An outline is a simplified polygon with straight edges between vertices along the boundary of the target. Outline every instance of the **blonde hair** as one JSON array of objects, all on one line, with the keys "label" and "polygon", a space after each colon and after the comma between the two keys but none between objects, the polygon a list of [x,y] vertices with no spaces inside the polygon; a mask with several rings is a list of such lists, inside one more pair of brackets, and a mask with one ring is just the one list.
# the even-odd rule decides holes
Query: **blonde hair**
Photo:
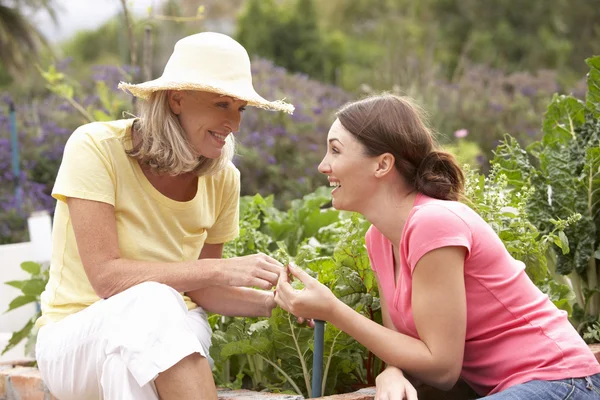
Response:
[{"label": "blonde hair", "polygon": [[176,115],[171,111],[168,101],[168,91],[162,90],[151,93],[149,98],[140,104],[140,115],[134,126],[141,139],[138,145],[127,151],[128,155],[137,159],[158,173],[165,173],[171,175],[177,175],[188,172],[194,172],[197,176],[210,175],[214,174],[225,168],[232,159],[235,151],[235,143],[233,135],[228,135],[221,156],[215,160],[201,156],[197,156],[187,139],[184,131]]}]

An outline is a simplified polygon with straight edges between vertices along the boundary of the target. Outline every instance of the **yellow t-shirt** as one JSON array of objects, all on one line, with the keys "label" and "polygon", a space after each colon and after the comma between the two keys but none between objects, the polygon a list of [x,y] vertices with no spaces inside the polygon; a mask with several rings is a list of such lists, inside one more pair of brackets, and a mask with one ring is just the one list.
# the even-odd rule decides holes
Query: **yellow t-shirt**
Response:
[{"label": "yellow t-shirt", "polygon": [[[85,308],[99,300],[86,275],[79,255],[66,201],[70,197],[92,200],[114,205],[120,253],[122,258],[144,261],[176,262],[197,259],[205,243],[219,244],[234,239],[239,232],[239,209],[240,173],[232,163],[215,175],[199,177],[196,196],[191,201],[183,202],[175,201],[163,195],[148,181],[136,160],[126,154],[122,138],[130,134],[134,119],[107,122],[95,122],[80,127],[71,136],[67,142],[52,194],[58,200],[53,221],[52,252],[49,281],[41,297],[42,316],[37,320],[37,326],[56,321]],[[187,296],[183,296],[189,310],[197,307]]]}]

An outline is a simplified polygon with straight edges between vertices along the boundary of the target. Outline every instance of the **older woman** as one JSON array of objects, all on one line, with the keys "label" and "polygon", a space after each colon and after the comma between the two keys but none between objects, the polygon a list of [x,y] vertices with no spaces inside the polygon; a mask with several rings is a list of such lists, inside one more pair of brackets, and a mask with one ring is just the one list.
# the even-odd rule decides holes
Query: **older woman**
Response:
[{"label": "older woman", "polygon": [[231,162],[234,145],[233,133],[239,129],[242,113],[247,105],[292,113],[294,107],[281,101],[270,102],[258,95],[252,87],[249,57],[244,48],[228,36],[214,33],[201,33],[184,38],[177,43],[161,78],[137,85],[121,83],[120,87],[145,100],[139,118],[87,124],[77,129],[68,140],[53,192],[58,201],[54,218],[53,247],[49,282],[42,296],[42,317],[36,322],[39,327],[36,355],[40,371],[51,392],[60,399],[216,399],[209,355],[211,332],[204,310],[231,316],[268,316],[276,304],[271,290],[283,265],[263,254],[221,260],[223,244],[238,235],[239,172]]},{"label": "older woman", "polygon": [[600,366],[587,346],[567,318],[527,277],[523,263],[514,259],[489,225],[466,205],[458,201],[463,195],[463,173],[451,155],[439,150],[417,107],[409,99],[390,95],[378,95],[349,104],[340,110],[327,138],[328,150],[319,168],[333,187],[333,205],[336,209],[360,212],[372,224],[365,237],[367,250],[380,290],[383,326],[360,315],[336,298],[329,289],[297,267],[289,271],[305,284],[302,291],[293,290],[286,273],[281,274],[275,301],[282,307],[300,317],[327,320],[352,336],[389,365],[376,379],[376,400],[405,399],[416,400],[416,392],[404,376],[404,372],[439,389],[451,389],[461,376],[476,392],[490,400],[512,400],[553,399],[590,400],[600,398]]}]

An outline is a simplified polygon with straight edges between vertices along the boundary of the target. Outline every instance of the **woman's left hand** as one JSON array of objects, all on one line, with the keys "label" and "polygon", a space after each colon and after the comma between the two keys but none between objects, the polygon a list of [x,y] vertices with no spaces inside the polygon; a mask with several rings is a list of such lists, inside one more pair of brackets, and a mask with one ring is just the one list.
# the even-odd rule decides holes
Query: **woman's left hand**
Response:
[{"label": "woman's left hand", "polygon": [[[309,275],[299,267],[288,266],[286,271],[281,271],[276,289],[275,300],[279,306],[297,317],[307,319],[328,320],[328,316],[331,316],[332,310],[336,303],[339,301],[327,287]],[[302,290],[297,290],[292,287],[289,280],[288,271],[305,285]]]}]

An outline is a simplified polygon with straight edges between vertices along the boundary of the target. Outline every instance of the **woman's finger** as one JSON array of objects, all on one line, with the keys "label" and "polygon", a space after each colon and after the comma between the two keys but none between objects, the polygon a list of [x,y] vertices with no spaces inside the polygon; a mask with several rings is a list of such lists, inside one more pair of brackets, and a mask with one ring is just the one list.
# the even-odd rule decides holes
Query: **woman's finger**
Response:
[{"label": "woman's finger", "polygon": [[277,284],[277,288],[278,294],[287,299],[293,296],[294,296],[295,289],[291,286],[287,277],[285,273],[281,274],[280,275]]},{"label": "woman's finger", "polygon": [[288,311],[289,308],[285,299],[280,295],[280,291],[276,290],[275,293],[274,300],[277,304],[279,306],[285,310]]},{"label": "woman's finger", "polygon": [[288,264],[288,269],[294,277],[298,278],[305,286],[313,280],[315,280],[309,274],[305,272],[302,268]]},{"label": "woman's finger", "polygon": [[408,385],[406,388],[406,399],[409,400],[418,400],[417,392],[415,388],[411,385]]},{"label": "woman's finger", "polygon": [[272,257],[267,255],[263,253],[258,253],[264,256],[265,261],[279,268],[283,268],[284,267],[282,263]]},{"label": "woman's finger", "polygon": [[280,274],[264,270],[260,270],[257,277],[268,282],[273,286],[277,285],[279,278]]}]

